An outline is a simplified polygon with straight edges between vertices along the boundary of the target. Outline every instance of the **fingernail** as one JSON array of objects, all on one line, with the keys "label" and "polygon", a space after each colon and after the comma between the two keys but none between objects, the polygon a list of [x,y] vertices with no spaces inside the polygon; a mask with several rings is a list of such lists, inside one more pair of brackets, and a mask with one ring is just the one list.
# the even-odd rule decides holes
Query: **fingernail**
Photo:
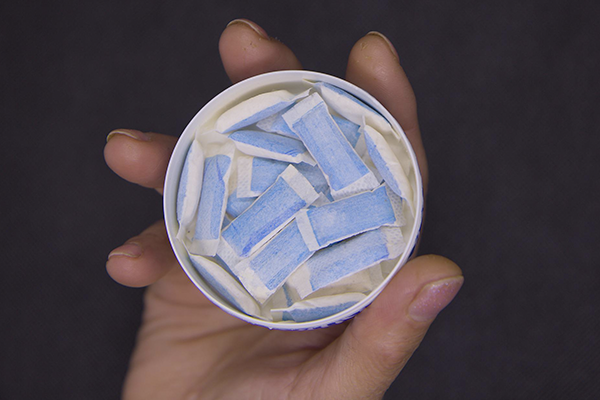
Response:
[{"label": "fingernail", "polygon": [[109,133],[106,139],[107,142],[116,135],[122,135],[141,141],[149,141],[150,139],[149,135],[140,131],[136,130],[124,129],[116,129],[118,130],[114,130]]},{"label": "fingernail", "polygon": [[464,280],[464,276],[459,276],[440,280],[427,284],[423,288],[417,296],[409,306],[409,315],[413,320],[421,322],[433,320],[438,314],[442,310],[449,304],[461,288]]},{"label": "fingernail", "polygon": [[254,30],[258,35],[265,39],[269,39],[269,37],[266,31],[261,27],[255,23],[251,21],[244,19],[235,19],[228,23],[227,27],[228,27],[235,24],[242,24],[247,26]]},{"label": "fingernail", "polygon": [[131,258],[137,258],[142,255],[142,251],[140,246],[136,243],[127,243],[115,249],[109,254],[108,259],[114,256],[123,256]]},{"label": "fingernail", "polygon": [[392,54],[399,61],[399,57],[397,52],[395,48],[389,39],[381,33],[376,31],[372,31],[367,34],[368,35],[372,35],[380,38],[384,40]]}]

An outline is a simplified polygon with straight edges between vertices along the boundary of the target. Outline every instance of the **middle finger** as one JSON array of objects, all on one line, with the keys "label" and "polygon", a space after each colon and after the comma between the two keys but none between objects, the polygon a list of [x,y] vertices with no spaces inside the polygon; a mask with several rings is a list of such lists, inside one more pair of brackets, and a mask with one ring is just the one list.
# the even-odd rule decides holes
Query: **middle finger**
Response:
[{"label": "middle finger", "polygon": [[290,49],[276,39],[270,38],[262,28],[252,21],[242,19],[238,19],[229,23],[220,38],[219,49],[224,68],[233,83],[237,82],[255,75],[279,70],[302,69],[301,64]]}]

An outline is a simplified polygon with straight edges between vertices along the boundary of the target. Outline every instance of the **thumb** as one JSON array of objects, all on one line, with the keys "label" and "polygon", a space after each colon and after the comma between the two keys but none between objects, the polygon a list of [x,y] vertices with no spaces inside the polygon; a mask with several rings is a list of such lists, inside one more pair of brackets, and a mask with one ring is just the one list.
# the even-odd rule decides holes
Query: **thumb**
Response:
[{"label": "thumb", "polygon": [[336,375],[340,377],[340,389],[348,394],[347,398],[380,398],[402,369],[421,342],[429,327],[439,312],[449,304],[458,292],[463,282],[462,272],[456,264],[444,257],[431,255],[416,258],[405,265],[373,303],[357,316],[338,340],[334,365],[338,370]]}]

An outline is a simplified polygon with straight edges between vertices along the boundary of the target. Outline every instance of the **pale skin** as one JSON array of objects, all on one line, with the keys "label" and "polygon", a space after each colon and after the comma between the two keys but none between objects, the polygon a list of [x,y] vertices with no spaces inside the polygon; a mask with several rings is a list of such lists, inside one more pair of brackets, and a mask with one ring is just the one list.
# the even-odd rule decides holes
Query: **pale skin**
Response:
[{"label": "pale skin", "polygon": [[[131,399],[380,399],[422,341],[426,331],[437,315],[455,296],[464,281],[459,266],[444,257],[431,255],[414,258],[404,266],[374,302],[350,322],[324,329],[302,332],[272,331],[246,323],[225,313],[207,300],[185,275],[176,260],[167,240],[164,224],[161,220],[112,252],[107,263],[107,271],[115,281],[130,287],[148,287],[145,293],[143,319],[124,385],[123,398]],[[417,118],[415,96],[391,43],[379,34],[371,33],[360,39],[351,50],[345,79],[361,87],[376,97],[394,116],[404,129],[417,155],[425,187],[428,181],[428,171]],[[246,20],[238,21],[227,26],[220,38],[219,48],[225,70],[233,83],[263,72],[287,69],[300,69],[301,65],[291,50],[279,41],[269,38],[257,24]],[[128,129],[118,129],[110,133],[105,150],[105,160],[113,171],[126,180],[161,192],[169,156],[176,142],[174,137]]]}]

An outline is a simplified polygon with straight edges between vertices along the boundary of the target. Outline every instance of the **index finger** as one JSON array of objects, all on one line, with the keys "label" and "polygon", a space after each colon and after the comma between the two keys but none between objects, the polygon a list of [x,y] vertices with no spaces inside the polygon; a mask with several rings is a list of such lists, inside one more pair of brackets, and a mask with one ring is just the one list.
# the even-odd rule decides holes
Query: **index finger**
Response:
[{"label": "index finger", "polygon": [[[220,53],[225,70],[233,83],[258,74],[275,70],[286,69],[301,69],[300,63],[292,51],[283,44],[275,39],[271,38],[253,21],[239,19],[230,22],[223,32],[219,44]],[[108,143],[105,148],[105,158],[110,168],[125,180],[147,187],[154,188],[161,193],[168,162],[177,139],[170,136],[153,133],[146,133],[131,129],[119,129],[110,133],[107,139]]]}]

